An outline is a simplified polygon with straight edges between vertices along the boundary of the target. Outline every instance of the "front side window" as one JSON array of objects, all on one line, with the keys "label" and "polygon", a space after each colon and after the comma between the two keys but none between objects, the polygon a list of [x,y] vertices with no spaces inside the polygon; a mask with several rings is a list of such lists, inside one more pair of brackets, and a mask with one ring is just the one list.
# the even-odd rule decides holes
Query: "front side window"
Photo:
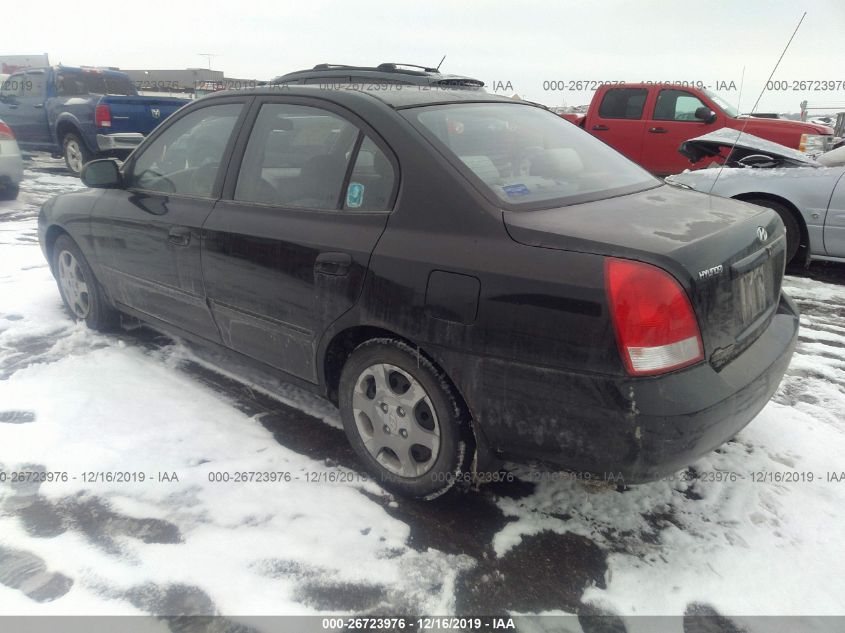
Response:
[{"label": "front side window", "polygon": [[695,111],[705,105],[699,99],[690,93],[682,90],[666,89],[668,90],[661,90],[657,99],[654,112],[654,120],[695,121],[701,121],[695,117]]},{"label": "front side window", "polygon": [[240,102],[204,107],[182,117],[171,125],[149,145],[144,148],[134,162],[128,178],[128,187],[157,192],[204,197],[211,197],[222,157],[243,106]]},{"label": "front side window", "polygon": [[42,71],[28,71],[25,75],[23,96],[38,99],[43,99],[45,95],[45,73]]},{"label": "front side window", "polygon": [[638,88],[616,88],[608,90],[603,98],[599,108],[599,117],[611,119],[641,119],[648,92],[646,89]]},{"label": "front side window", "polygon": [[359,133],[358,127],[328,111],[316,107],[285,104],[264,104],[260,111],[250,135],[241,166],[234,196],[235,200],[280,206],[316,209],[339,209],[341,201],[341,193],[352,152]]},{"label": "front side window", "polygon": [[431,106],[402,110],[403,114],[447,156],[459,170],[466,171],[488,191],[493,193],[499,201],[528,208],[544,208],[600,199],[655,187],[660,183],[644,170],[599,140],[551,112],[535,106],[504,103],[483,103]]}]

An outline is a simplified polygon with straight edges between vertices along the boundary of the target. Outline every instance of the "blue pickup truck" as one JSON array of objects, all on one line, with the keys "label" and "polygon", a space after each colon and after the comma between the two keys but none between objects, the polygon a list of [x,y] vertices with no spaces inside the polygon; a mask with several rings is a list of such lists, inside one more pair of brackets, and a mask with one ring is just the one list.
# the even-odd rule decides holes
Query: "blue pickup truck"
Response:
[{"label": "blue pickup truck", "polygon": [[84,67],[80,68],[59,66],[24,70],[8,76],[0,87],[0,117],[13,131],[21,149],[33,151],[46,151],[56,156],[64,156],[68,170],[77,175],[86,162],[100,156],[126,157],[157,125],[190,100],[170,97],[140,96],[128,76],[116,70]]}]

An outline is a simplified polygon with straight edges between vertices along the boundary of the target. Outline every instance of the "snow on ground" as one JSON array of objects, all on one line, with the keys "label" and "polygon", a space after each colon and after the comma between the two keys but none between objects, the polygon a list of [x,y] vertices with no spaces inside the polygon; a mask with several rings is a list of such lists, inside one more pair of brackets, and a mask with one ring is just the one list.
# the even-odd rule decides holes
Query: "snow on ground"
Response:
[{"label": "snow on ground", "polygon": [[[803,310],[801,339],[789,372],[772,403],[732,441],[669,480],[618,491],[517,467],[518,482],[431,504],[394,500],[362,475],[347,449],[332,405],[292,387],[250,374],[246,384],[231,379],[245,374],[238,367],[222,367],[179,342],[141,330],[114,335],[99,335],[69,321],[36,241],[37,205],[51,196],[81,186],[47,158],[29,167],[18,202],[0,204],[0,473],[7,473],[0,485],[0,612],[8,614],[156,613],[287,614],[354,612],[407,613],[578,613],[682,615],[702,605],[725,615],[845,613],[845,547],[845,311],[845,267],[829,268],[834,283],[793,275],[784,284]],[[214,472],[275,472],[282,482],[223,483],[209,481]],[[47,483],[11,483],[12,471],[44,472]],[[129,482],[99,481],[104,472],[127,472]],[[306,482],[305,477],[340,477],[343,481]]]}]

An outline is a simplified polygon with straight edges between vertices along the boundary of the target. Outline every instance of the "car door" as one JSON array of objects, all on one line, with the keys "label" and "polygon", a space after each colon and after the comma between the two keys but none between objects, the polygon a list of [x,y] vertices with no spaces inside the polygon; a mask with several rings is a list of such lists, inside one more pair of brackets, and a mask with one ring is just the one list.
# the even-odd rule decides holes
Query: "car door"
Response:
[{"label": "car door", "polygon": [[167,122],[133,155],[124,170],[125,188],[106,190],[94,209],[92,227],[99,258],[107,268],[108,286],[118,302],[141,313],[219,343],[220,338],[204,297],[200,256],[200,229],[211,211],[222,187],[223,169],[231,152],[237,130],[245,113],[247,98],[213,99],[202,107],[192,109]]},{"label": "car door", "polygon": [[239,141],[223,195],[204,225],[202,266],[207,297],[226,346],[303,379],[316,382],[316,346],[323,331],[354,304],[360,294],[372,250],[385,227],[398,182],[398,164],[387,146],[361,121],[344,110],[316,99],[267,99],[257,102]]},{"label": "car door", "polygon": [[47,72],[41,68],[36,70],[29,70],[25,72],[25,89],[20,99],[20,109],[23,120],[26,142],[45,148],[50,147],[51,143],[51,138],[45,105],[45,100],[47,96]]},{"label": "car door", "polygon": [[647,169],[658,175],[676,174],[690,167],[689,160],[678,151],[682,142],[704,134],[717,127],[695,117],[695,111],[701,107],[709,107],[693,94],[685,90],[672,88],[659,90],[650,113],[650,117],[646,124],[646,134],[643,151],[648,163]]},{"label": "car door", "polygon": [[845,257],[845,174],[838,181],[833,192],[825,219],[824,232],[824,241],[825,253],[832,257]]},{"label": "car door", "polygon": [[634,162],[641,163],[645,122],[643,118],[644,109],[648,96],[648,90],[644,88],[611,88],[606,91],[594,117],[588,118],[587,131],[611,146]]}]

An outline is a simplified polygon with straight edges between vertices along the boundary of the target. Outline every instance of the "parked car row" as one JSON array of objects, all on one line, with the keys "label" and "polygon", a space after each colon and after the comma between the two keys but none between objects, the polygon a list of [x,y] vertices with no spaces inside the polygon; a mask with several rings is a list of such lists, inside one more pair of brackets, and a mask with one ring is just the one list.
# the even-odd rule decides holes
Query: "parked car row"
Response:
[{"label": "parked car row", "polygon": [[139,96],[133,84],[125,73],[109,69],[56,66],[23,70],[7,77],[0,87],[0,116],[13,131],[21,148],[28,151],[45,151],[64,158],[69,171],[77,175],[85,163],[94,157],[108,156],[126,157],[155,126],[189,100],[175,98]]},{"label": "parked car row", "polygon": [[778,387],[797,341],[798,311],[780,287],[788,248],[784,224],[773,210],[665,184],[607,145],[541,106],[466,89],[396,90],[289,85],[219,93],[194,101],[157,126],[122,165],[111,159],[90,161],[81,172],[86,188],[45,202],[39,214],[39,240],[69,314],[95,328],[108,328],[125,315],[247,359],[337,403],[350,444],[374,478],[396,492],[432,499],[474,472],[495,469],[501,460],[542,460],[562,468],[636,483],[674,472],[731,437],[758,413]]}]

